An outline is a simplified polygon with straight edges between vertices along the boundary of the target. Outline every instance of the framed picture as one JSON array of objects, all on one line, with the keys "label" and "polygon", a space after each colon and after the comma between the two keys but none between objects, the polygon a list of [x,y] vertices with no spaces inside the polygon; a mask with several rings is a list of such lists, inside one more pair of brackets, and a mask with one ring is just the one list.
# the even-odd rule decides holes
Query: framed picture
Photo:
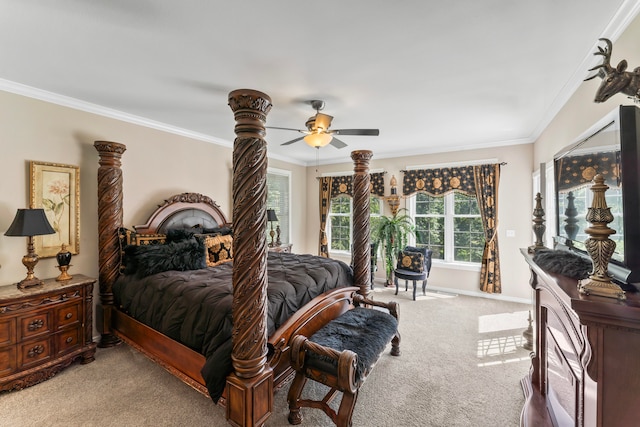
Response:
[{"label": "framed picture", "polygon": [[57,233],[34,237],[35,252],[42,258],[55,256],[60,250],[63,243],[67,245],[67,250],[73,254],[79,254],[80,209],[79,200],[80,194],[79,167],[70,165],[30,161],[30,208],[43,208],[49,222]]}]

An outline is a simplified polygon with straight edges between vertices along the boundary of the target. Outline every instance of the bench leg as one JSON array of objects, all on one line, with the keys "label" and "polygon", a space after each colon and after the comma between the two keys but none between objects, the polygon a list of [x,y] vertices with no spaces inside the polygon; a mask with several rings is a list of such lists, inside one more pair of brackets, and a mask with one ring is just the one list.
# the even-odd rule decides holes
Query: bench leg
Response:
[{"label": "bench leg", "polygon": [[300,411],[300,407],[299,402],[302,391],[305,385],[307,380],[306,376],[298,372],[297,372],[288,392],[289,413],[288,418],[289,423],[293,425],[297,425],[302,423],[303,419],[302,415]]},{"label": "bench leg", "polygon": [[357,399],[359,390],[357,390],[352,394],[344,391],[337,415],[336,426],[339,427],[352,427],[352,417],[355,406]]},{"label": "bench leg", "polygon": [[394,276],[394,281],[396,292],[395,290],[395,295],[398,295],[398,289],[399,287],[398,282],[398,278]]},{"label": "bench leg", "polygon": [[416,280],[413,280],[413,299],[415,302],[416,298]]},{"label": "bench leg", "polygon": [[426,289],[427,281],[426,279],[423,281],[422,288],[423,295],[426,295]]},{"label": "bench leg", "polygon": [[405,280],[405,291],[409,290],[408,289],[408,280]]}]

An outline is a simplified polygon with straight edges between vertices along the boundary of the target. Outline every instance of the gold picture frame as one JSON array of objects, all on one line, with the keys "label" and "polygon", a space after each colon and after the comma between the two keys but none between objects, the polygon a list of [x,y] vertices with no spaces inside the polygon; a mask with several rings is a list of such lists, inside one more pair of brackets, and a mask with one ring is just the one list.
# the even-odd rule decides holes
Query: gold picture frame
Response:
[{"label": "gold picture frame", "polygon": [[62,243],[67,245],[67,250],[73,254],[79,254],[80,220],[80,185],[79,178],[80,174],[79,167],[71,165],[30,161],[30,208],[43,208],[50,223],[56,231],[54,234],[34,237],[35,250],[40,258],[53,257],[60,251]]}]

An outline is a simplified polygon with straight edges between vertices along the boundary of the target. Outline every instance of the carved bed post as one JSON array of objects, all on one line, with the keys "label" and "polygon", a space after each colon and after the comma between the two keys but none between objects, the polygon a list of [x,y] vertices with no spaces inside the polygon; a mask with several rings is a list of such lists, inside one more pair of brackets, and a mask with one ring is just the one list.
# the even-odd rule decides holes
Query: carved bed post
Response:
[{"label": "carved bed post", "polygon": [[353,189],[353,242],[352,261],[354,269],[354,284],[361,289],[357,292],[366,298],[369,294],[371,277],[370,267],[370,187],[369,162],[372,157],[372,152],[368,150],[358,150],[352,152],[351,156],[354,162]]},{"label": "carved bed post", "polygon": [[126,149],[125,145],[116,142],[100,141],[95,141],[94,146],[100,155],[98,174],[98,223],[99,245],[99,286],[103,316],[101,338],[98,347],[109,347],[119,343],[120,339],[111,333],[111,314],[114,302],[112,287],[119,274],[120,249],[118,239],[118,228],[122,226],[123,220],[122,197],[122,180],[121,157]]},{"label": "carved bed post", "polygon": [[267,280],[266,263],[267,255],[266,226],[266,196],[267,145],[264,139],[266,117],[272,106],[271,100],[266,94],[253,90],[242,89],[229,92],[229,103],[236,121],[233,154],[233,222],[234,226],[233,307],[232,361],[235,372],[228,377],[226,387],[227,397],[226,416],[229,423],[236,426],[261,426],[270,415],[273,407],[273,373],[267,362]]}]

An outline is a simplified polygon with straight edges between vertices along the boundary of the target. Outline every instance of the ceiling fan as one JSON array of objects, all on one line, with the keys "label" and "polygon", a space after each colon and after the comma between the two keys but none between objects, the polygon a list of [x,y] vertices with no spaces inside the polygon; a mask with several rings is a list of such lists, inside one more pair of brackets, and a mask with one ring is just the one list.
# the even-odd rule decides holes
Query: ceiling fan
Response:
[{"label": "ceiling fan", "polygon": [[352,136],[356,135],[367,136],[379,136],[379,129],[343,129],[329,130],[333,117],[319,112],[325,107],[325,102],[321,100],[304,101],[309,104],[316,110],[316,114],[308,119],[305,124],[308,130],[279,127],[274,127],[268,126],[266,127],[272,129],[289,130],[299,132],[306,135],[280,144],[284,146],[303,140],[312,147],[317,148],[323,147],[330,144],[337,148],[343,148],[348,145],[334,136],[337,135],[345,135]]}]

